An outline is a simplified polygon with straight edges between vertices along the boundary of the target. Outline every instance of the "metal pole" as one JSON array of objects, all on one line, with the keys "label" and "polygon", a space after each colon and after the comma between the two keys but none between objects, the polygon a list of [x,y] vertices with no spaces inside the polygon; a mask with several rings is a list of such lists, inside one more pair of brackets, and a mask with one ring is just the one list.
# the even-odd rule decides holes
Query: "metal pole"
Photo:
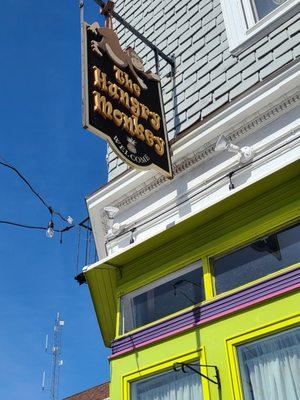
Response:
[{"label": "metal pole", "polygon": [[[169,64],[171,65],[173,75],[175,68],[175,62],[173,58],[168,56],[165,54],[156,46],[151,42],[143,35],[139,32],[127,22],[118,14],[114,11],[111,11],[111,16],[113,17],[142,41],[155,52],[163,59]],[[105,2],[101,0],[94,0],[97,4],[98,5],[103,8],[105,6]]]},{"label": "metal pole", "polygon": [[84,44],[84,31],[83,33],[84,27],[84,0],[79,0],[80,16],[80,25],[81,45],[81,88],[82,92],[81,103],[82,120],[82,124],[85,124],[85,108],[84,104],[85,92],[84,80],[85,82],[85,72],[84,59],[83,55],[85,51]]},{"label": "metal pole", "polygon": [[159,63],[159,58],[157,50],[154,50],[155,60],[156,72],[159,77],[159,66],[160,68]]}]

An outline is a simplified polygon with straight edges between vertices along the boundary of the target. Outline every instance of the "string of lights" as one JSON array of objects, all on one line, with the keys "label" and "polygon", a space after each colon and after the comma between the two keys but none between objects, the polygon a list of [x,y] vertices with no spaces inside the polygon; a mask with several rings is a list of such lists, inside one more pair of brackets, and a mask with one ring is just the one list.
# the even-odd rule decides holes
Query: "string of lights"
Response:
[{"label": "string of lights", "polygon": [[[50,220],[47,226],[37,226],[26,224],[19,223],[11,221],[4,220],[0,220],[0,224],[3,224],[22,228],[29,229],[38,230],[42,230],[46,231],[46,235],[48,238],[52,238],[56,232],[61,234],[60,240],[62,243],[62,234],[68,231],[74,227],[73,223],[73,219],[71,216],[65,217],[59,212],[53,209],[46,201],[43,197],[24,176],[16,167],[6,161],[1,156],[0,165],[1,165],[13,171],[20,178],[39,201],[46,207],[50,214]],[[55,229],[54,224],[54,216],[58,217],[64,222],[70,225],[60,229]]]},{"label": "string of lights", "polygon": [[[41,230],[45,230],[45,232],[48,228],[49,227],[38,226],[23,224],[10,221],[2,220],[0,220],[0,224],[5,224],[19,227],[29,229]],[[75,225],[71,225],[61,229],[54,229],[53,227],[53,231],[59,233],[63,233],[73,228],[74,228]]]}]

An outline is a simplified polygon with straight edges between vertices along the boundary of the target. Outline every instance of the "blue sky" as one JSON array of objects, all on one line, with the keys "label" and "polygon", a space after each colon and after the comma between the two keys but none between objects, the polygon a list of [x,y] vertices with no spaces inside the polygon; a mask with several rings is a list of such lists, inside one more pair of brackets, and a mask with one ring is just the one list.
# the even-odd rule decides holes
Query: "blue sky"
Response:
[{"label": "blue sky", "polygon": [[[67,215],[72,215],[77,223],[86,216],[85,196],[105,183],[107,178],[105,162],[105,142],[81,128],[81,92],[79,12],[77,0],[53,0],[49,1],[21,0],[6,0],[1,3],[0,45],[1,49],[0,78],[0,97],[1,135],[0,157],[15,165],[54,208]],[[41,392],[42,371],[50,369],[51,357],[44,353],[45,334],[52,334],[55,315],[59,311],[66,323],[63,332],[63,353],[64,365],[61,370],[60,399],[90,387],[108,379],[109,368],[107,358],[109,351],[104,348],[87,287],[78,285],[73,278],[76,272],[76,230],[65,234],[62,246],[57,235],[51,240],[46,238],[44,232],[26,230],[0,225],[0,259],[2,284],[0,294],[1,327],[0,332],[0,398],[12,400],[47,399],[50,394]],[[0,219],[36,225],[48,225],[49,213],[12,171],[0,166]],[[91,22],[99,17],[97,7],[92,0],[88,0],[87,19]]]}]

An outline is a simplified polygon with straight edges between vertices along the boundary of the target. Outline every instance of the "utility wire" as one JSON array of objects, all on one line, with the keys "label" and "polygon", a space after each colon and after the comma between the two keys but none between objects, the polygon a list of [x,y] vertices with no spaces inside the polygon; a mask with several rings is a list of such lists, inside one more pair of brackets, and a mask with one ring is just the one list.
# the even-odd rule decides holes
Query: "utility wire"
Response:
[{"label": "utility wire", "polygon": [[69,218],[65,218],[61,213],[54,210],[51,206],[47,204],[46,200],[35,190],[31,184],[18,169],[9,163],[5,161],[0,161],[0,165],[1,165],[10,169],[16,173],[19,177],[27,186],[34,195],[40,200],[43,205],[47,208],[51,215],[56,215],[62,220],[65,222],[69,223],[70,219]]},{"label": "utility wire", "polygon": [[[0,220],[0,224],[4,224],[14,226],[28,229],[41,230],[47,230],[48,228],[49,227],[36,226],[24,224],[22,224],[10,221],[4,220]],[[72,229],[76,225],[71,225],[61,229],[54,229],[53,228],[54,232],[61,233],[66,232]]]},{"label": "utility wire", "polygon": [[47,230],[47,228],[39,226],[34,226],[25,224],[21,224],[10,221],[2,220],[0,220],[0,224],[5,224],[20,227],[30,229],[43,230]]},{"label": "utility wire", "polygon": [[0,164],[14,171],[20,178],[29,188],[32,192],[42,203],[46,208],[50,211],[51,208],[42,197],[32,186],[29,181],[25,178],[17,168],[8,163],[0,161]]}]

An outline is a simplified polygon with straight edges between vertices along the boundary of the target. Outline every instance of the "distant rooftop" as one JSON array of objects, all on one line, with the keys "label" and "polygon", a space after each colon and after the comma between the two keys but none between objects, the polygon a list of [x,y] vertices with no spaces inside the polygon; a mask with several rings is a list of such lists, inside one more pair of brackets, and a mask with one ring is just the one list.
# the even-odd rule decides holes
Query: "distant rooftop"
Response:
[{"label": "distant rooftop", "polygon": [[64,399],[65,400],[104,400],[109,399],[109,382],[106,382],[102,384],[91,388],[79,393],[75,394]]}]

